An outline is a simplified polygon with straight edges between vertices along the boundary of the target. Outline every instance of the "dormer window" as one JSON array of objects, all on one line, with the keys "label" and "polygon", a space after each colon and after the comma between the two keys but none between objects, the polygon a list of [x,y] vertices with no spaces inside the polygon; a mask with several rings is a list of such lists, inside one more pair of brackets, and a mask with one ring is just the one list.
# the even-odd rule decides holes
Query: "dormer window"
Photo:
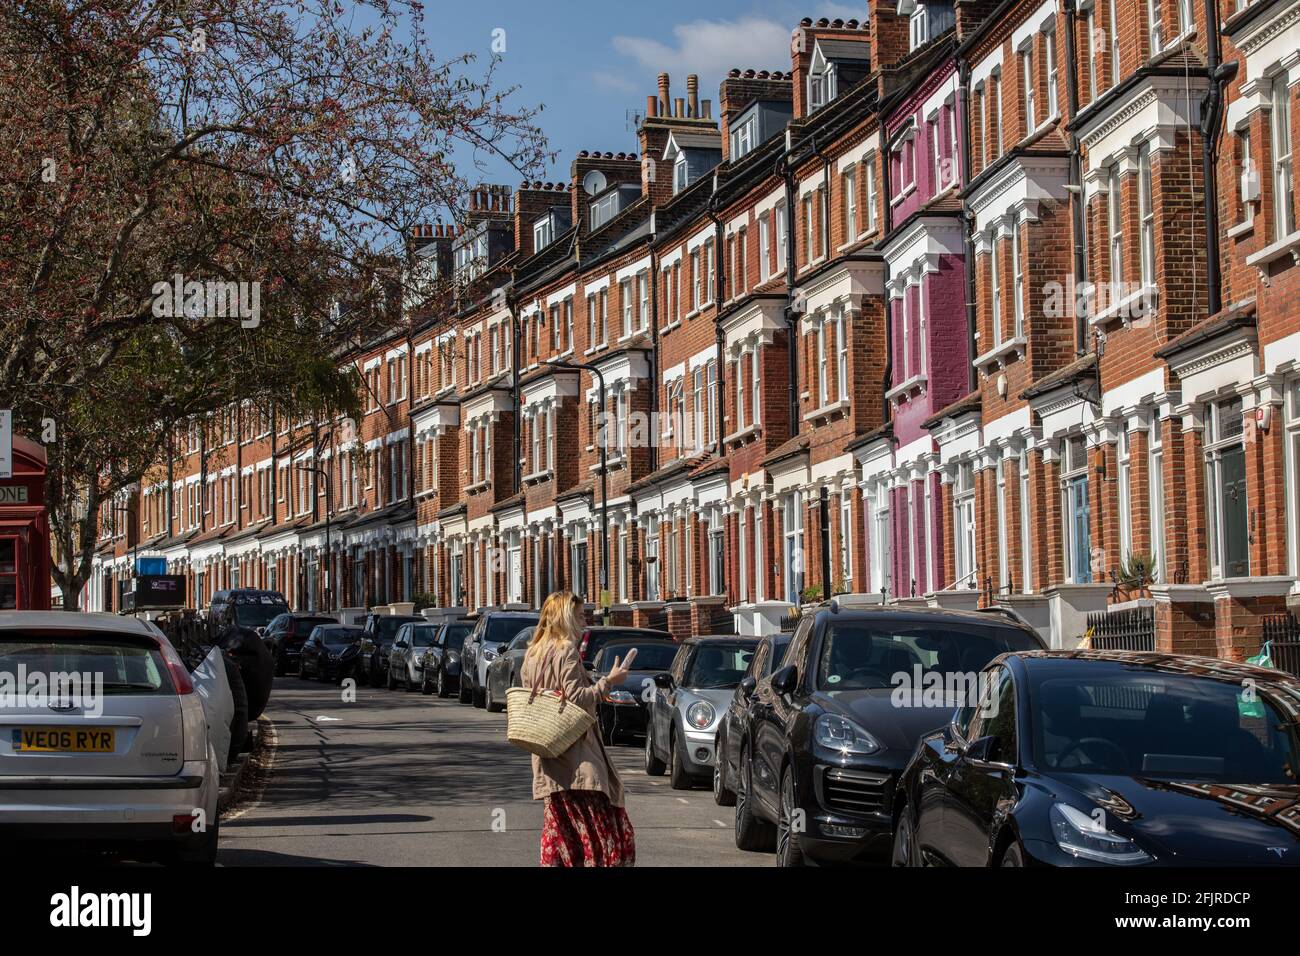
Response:
[{"label": "dormer window", "polygon": [[673,182],[674,194],[682,191],[687,187],[689,180],[689,174],[688,167],[685,155],[681,153],[674,164],[674,178]]},{"label": "dormer window", "polygon": [[808,113],[815,112],[833,100],[837,94],[836,65],[827,59],[819,44],[815,49],[810,66],[808,82]]},{"label": "dormer window", "polygon": [[910,49],[914,50],[926,43],[929,38],[929,26],[927,13],[924,6],[917,5],[911,14],[909,20]]},{"label": "dormer window", "polygon": [[539,252],[548,246],[554,240],[554,229],[552,217],[548,215],[534,225],[534,252]]},{"label": "dormer window", "polygon": [[733,162],[748,154],[754,147],[756,139],[756,129],[758,116],[752,115],[731,132],[731,158]]}]

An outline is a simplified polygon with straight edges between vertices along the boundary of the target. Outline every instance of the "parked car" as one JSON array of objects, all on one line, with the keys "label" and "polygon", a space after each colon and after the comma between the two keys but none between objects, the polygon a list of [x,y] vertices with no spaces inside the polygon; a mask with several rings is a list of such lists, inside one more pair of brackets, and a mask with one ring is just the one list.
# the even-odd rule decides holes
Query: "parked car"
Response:
[{"label": "parked car", "polygon": [[[28,687],[31,675],[73,672],[103,675],[102,695],[97,700],[98,716],[87,714],[77,701],[41,701],[19,693],[4,713],[5,733],[0,736],[0,840],[73,841],[86,848],[113,848],[135,858],[204,865],[215,863],[219,836],[217,758],[210,745],[204,708],[184,661],[155,624],[115,615],[60,612],[0,612],[0,678],[13,686]],[[201,809],[206,825],[196,834],[191,822]]]},{"label": "parked car", "polygon": [[436,691],[439,698],[448,698],[459,686],[461,667],[460,656],[464,642],[474,627],[474,622],[469,620],[459,620],[440,625],[435,641],[425,650],[422,661],[422,693],[427,695]]},{"label": "parked car", "polygon": [[314,679],[326,682],[341,683],[345,674],[350,672],[359,651],[362,629],[358,627],[331,624],[316,626],[304,644],[301,653],[299,676],[303,679]]},{"label": "parked car", "polygon": [[251,629],[261,635],[274,619],[290,611],[289,605],[281,592],[258,589],[233,589],[217,591],[212,597],[208,611],[209,626],[213,634],[234,626]]},{"label": "parked car", "polygon": [[599,677],[609,673],[616,659],[622,661],[635,648],[636,654],[627,677],[620,685],[610,688],[597,705],[597,720],[603,742],[608,746],[645,734],[649,710],[649,703],[655,676],[670,669],[680,646],[670,638],[647,637],[638,639],[618,639],[605,642],[597,653],[592,664],[593,675]]},{"label": "parked car", "polygon": [[649,707],[644,764],[647,774],[657,777],[669,769],[671,786],[675,789],[690,789],[697,781],[711,776],[717,725],[735,689],[743,678],[758,644],[757,639],[732,636],[689,637],[680,646],[670,669],[653,677],[656,687]]},{"label": "parked car", "polygon": [[[852,860],[868,856],[886,857],[892,844],[891,792],[922,736],[946,723],[991,660],[1007,652],[1043,649],[1038,633],[1015,620],[995,614],[898,607],[845,608],[836,600],[801,619],[779,668],[755,687],[748,736],[742,741],[736,778],[735,842],[740,849],[776,849],[779,865]],[[797,812],[805,824],[802,833],[790,825]]]},{"label": "parked car", "polygon": [[368,613],[363,626],[363,633],[354,671],[358,683],[366,683],[376,686],[386,682],[389,653],[399,628],[406,623],[425,623],[424,617]]},{"label": "parked car", "polygon": [[336,617],[305,613],[283,613],[274,618],[265,628],[262,638],[275,660],[275,675],[280,676],[298,668],[303,644],[316,626],[338,624]]},{"label": "parked car", "polygon": [[670,632],[656,629],[610,626],[591,626],[582,632],[579,648],[581,658],[585,666],[590,667],[597,654],[606,642],[614,640],[636,640],[645,639],[674,641]]},{"label": "parked car", "polygon": [[923,739],[900,780],[894,805],[894,864],[899,865],[1010,866],[1188,866],[1300,866],[1300,828],[1278,807],[1295,805],[1300,796],[1296,775],[1300,753],[1295,727],[1300,711],[1300,679],[1277,671],[1203,658],[1107,651],[1041,651],[1000,657],[985,671],[981,701],[958,711],[948,725]]},{"label": "parked car", "polygon": [[735,806],[733,783],[737,773],[739,754],[739,742],[747,738],[752,697],[758,681],[769,676],[779,665],[791,638],[792,633],[780,633],[761,637],[746,674],[737,687],[718,726],[715,748],[713,787],[715,802],[721,806]]},{"label": "parked car", "polygon": [[387,685],[389,690],[396,689],[399,683],[408,691],[415,691],[423,682],[423,658],[425,650],[431,646],[436,636],[438,626],[431,623],[412,623],[402,624],[398,630],[388,658]]},{"label": "parked car", "polygon": [[459,682],[459,702],[463,704],[471,703],[478,708],[486,705],[486,668],[496,656],[498,646],[511,641],[522,630],[536,625],[539,619],[537,612],[505,611],[489,611],[477,618],[474,628],[464,642],[461,658],[461,678]]},{"label": "parked car", "polygon": [[507,644],[498,645],[495,659],[488,664],[486,673],[485,702],[486,709],[490,712],[499,712],[505,709],[507,691],[510,687],[521,686],[520,674],[528,645],[536,628],[530,627],[521,631]]}]

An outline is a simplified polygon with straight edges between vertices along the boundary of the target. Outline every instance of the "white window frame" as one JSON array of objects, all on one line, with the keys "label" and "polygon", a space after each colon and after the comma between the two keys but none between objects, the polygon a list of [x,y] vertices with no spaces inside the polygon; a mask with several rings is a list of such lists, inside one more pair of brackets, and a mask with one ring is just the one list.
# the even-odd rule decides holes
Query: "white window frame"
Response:
[{"label": "white window frame", "polygon": [[1144,144],[1139,150],[1138,159],[1138,196],[1140,231],[1139,237],[1140,253],[1140,278],[1143,288],[1154,287],[1156,280],[1156,240],[1153,187],[1150,147]]},{"label": "white window frame", "polygon": [[1275,241],[1279,241],[1296,231],[1293,165],[1292,149],[1293,145],[1290,114],[1291,108],[1291,96],[1286,72],[1273,79],[1271,94],[1270,143],[1273,174]]}]

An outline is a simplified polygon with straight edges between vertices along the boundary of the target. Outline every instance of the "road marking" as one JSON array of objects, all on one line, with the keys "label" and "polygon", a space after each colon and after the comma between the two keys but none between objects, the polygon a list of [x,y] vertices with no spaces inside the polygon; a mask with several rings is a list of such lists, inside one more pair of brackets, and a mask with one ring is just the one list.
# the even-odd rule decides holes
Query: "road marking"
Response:
[{"label": "road marking", "polygon": [[688,804],[689,806],[689,802],[688,800],[684,798],[678,797],[678,801],[683,804]]},{"label": "road marking", "polygon": [[341,722],[342,718],[331,717],[322,715],[314,718],[315,721],[320,722]]},{"label": "road marking", "polygon": [[724,828],[729,826],[721,820],[715,819],[713,822],[719,827]]}]

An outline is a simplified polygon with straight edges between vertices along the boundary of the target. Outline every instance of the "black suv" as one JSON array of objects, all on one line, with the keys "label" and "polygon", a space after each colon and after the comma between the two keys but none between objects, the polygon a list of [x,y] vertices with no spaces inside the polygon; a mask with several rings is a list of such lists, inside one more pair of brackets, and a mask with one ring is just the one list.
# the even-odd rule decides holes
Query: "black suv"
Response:
[{"label": "black suv", "polygon": [[214,635],[232,626],[254,630],[261,634],[275,618],[290,611],[288,603],[281,592],[256,589],[218,590],[211,599],[208,615],[209,625]]},{"label": "black suv", "polygon": [[746,737],[739,741],[739,760],[732,786],[736,794],[735,842],[743,850],[776,849],[782,866],[886,856],[892,847],[892,792],[922,736],[947,724],[956,708],[978,699],[980,675],[991,661],[1003,653],[1044,649],[1042,638],[1024,623],[998,613],[933,610],[923,608],[854,606],[836,600],[805,616],[799,623],[779,667],[756,684]]},{"label": "black suv", "polygon": [[306,613],[283,613],[274,618],[266,628],[262,636],[264,642],[275,659],[275,674],[280,676],[298,668],[303,645],[317,625],[338,625],[337,617]]}]

